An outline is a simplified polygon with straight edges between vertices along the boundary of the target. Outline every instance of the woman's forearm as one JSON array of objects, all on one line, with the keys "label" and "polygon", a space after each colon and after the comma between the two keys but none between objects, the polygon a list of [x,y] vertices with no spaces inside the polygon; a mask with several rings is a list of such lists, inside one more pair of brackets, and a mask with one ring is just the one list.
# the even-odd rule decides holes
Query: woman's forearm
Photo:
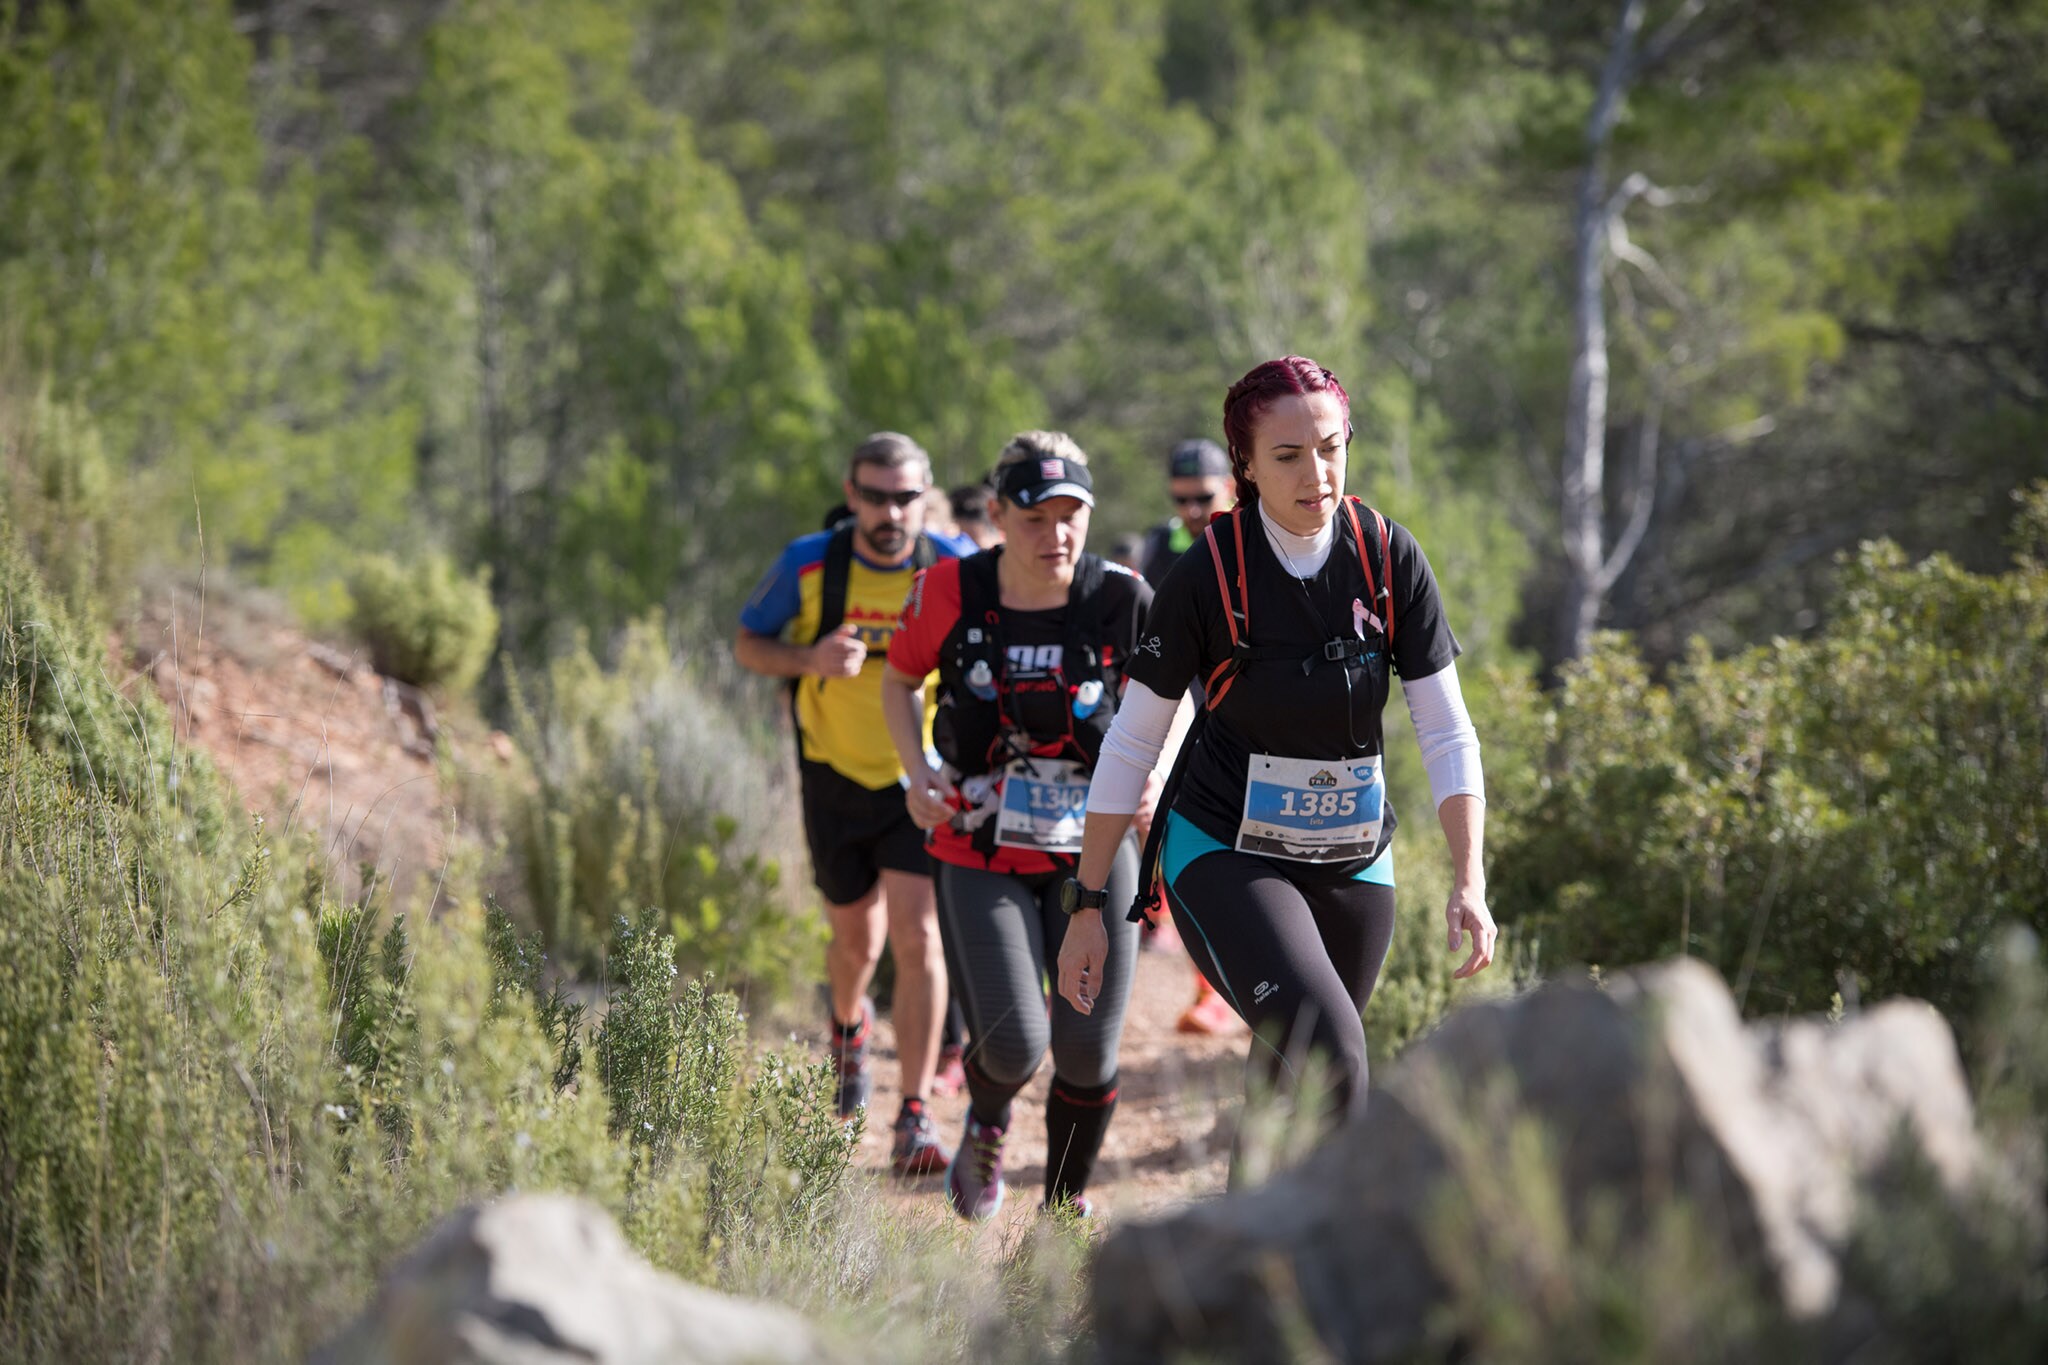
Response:
[{"label": "woman's forearm", "polygon": [[882,709],[889,737],[905,773],[914,778],[929,771],[929,766],[925,752],[923,718],[925,707],[922,680],[912,680],[893,668],[885,666],[881,685]]},{"label": "woman's forearm", "polygon": [[[1086,889],[1100,889],[1106,886],[1115,855],[1133,820],[1133,814],[1090,811],[1085,818],[1082,850],[1079,856],[1075,876]],[[1126,907],[1111,907],[1119,913]]]},{"label": "woman's forearm", "polygon": [[1477,797],[1462,793],[1446,797],[1437,809],[1450,852],[1454,881],[1459,886],[1477,890],[1484,889],[1483,847],[1485,803]]}]

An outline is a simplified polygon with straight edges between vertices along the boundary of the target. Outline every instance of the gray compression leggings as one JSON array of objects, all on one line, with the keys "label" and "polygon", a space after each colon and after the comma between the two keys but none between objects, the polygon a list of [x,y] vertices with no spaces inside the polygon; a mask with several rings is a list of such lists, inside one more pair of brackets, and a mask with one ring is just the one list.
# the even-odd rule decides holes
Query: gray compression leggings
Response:
[{"label": "gray compression leggings", "polygon": [[1008,1099],[1028,1082],[1050,1046],[1056,1075],[1073,1086],[1096,1088],[1115,1077],[1120,1038],[1134,970],[1138,931],[1122,914],[1134,896],[1139,850],[1128,838],[1118,850],[1107,884],[1109,906],[1102,914],[1109,941],[1102,983],[1092,1013],[1084,1016],[1053,991],[1049,1018],[1047,980],[1054,979],[1067,920],[1058,902],[1066,872],[1020,877],[935,861],[937,902],[943,934],[956,971],[952,989],[966,1008],[970,1033],[967,1061],[977,1116],[983,1122],[1005,1124]]}]

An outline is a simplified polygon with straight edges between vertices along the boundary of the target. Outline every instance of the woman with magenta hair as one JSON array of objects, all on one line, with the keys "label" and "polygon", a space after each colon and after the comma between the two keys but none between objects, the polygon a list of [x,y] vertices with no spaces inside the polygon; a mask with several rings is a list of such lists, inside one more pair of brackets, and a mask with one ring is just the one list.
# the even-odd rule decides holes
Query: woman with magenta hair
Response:
[{"label": "woman with magenta hair", "polygon": [[1478,742],[1461,697],[1454,661],[1459,651],[1427,559],[1410,533],[1343,491],[1351,436],[1347,395],[1335,375],[1303,356],[1261,363],[1228,390],[1222,417],[1239,505],[1215,519],[1162,583],[1128,668],[1129,688],[1103,745],[1091,786],[1071,917],[1059,957],[1059,993],[1085,1014],[1103,994],[1106,947],[1106,882],[1180,697],[1200,679],[1205,706],[1182,749],[1143,863],[1141,901],[1156,877],[1189,954],[1254,1032],[1249,1069],[1284,1091],[1312,1052],[1329,1065],[1339,1115],[1361,1112],[1368,1084],[1363,1016],[1394,932],[1394,811],[1385,794],[1382,713],[1395,675],[1400,678],[1451,855],[1455,880],[1445,911],[1451,951],[1470,935],[1470,952],[1454,976],[1469,977],[1491,964],[1497,931],[1486,904],[1482,854],[1484,798]]}]

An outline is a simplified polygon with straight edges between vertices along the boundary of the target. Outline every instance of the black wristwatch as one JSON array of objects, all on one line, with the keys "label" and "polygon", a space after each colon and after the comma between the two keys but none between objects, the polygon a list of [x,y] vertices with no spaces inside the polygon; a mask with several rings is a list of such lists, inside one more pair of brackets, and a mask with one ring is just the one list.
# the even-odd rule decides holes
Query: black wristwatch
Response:
[{"label": "black wristwatch", "polygon": [[1061,890],[1061,906],[1066,915],[1071,916],[1083,909],[1101,910],[1107,907],[1108,893],[1106,888],[1093,890],[1085,889],[1077,879],[1069,877],[1063,884]]}]

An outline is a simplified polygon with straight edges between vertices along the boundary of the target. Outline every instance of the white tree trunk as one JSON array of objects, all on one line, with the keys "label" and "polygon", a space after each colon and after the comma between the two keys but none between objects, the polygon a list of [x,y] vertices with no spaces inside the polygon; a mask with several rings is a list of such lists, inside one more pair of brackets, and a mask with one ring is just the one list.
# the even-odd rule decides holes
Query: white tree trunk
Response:
[{"label": "white tree trunk", "polygon": [[1561,661],[1585,654],[1618,566],[1609,564],[1605,543],[1605,477],[1609,368],[1604,285],[1611,217],[1620,207],[1610,204],[1607,186],[1609,145],[1621,102],[1632,79],[1637,40],[1642,26],[1645,0],[1625,0],[1586,126],[1586,160],[1574,204],[1573,310],[1574,332],[1561,477],[1561,525],[1568,570],[1558,642]]}]

